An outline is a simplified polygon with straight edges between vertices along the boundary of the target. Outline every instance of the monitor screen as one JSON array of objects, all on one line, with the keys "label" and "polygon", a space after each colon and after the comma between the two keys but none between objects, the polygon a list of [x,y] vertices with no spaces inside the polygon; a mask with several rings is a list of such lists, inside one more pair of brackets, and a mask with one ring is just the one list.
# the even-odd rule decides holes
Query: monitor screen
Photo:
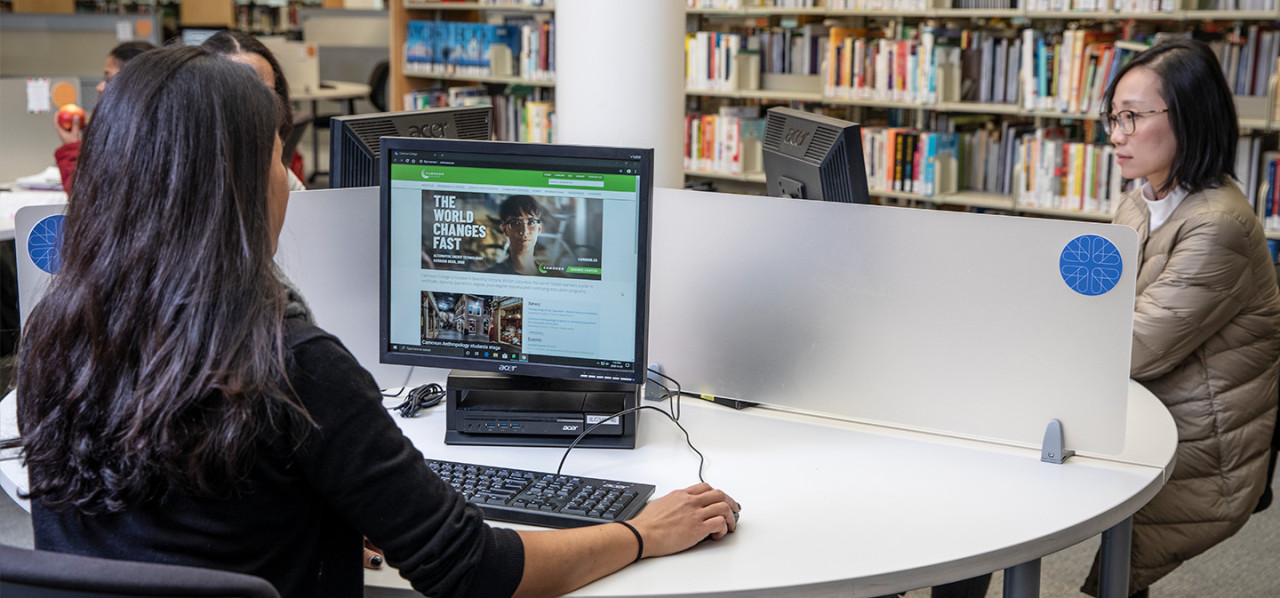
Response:
[{"label": "monitor screen", "polygon": [[768,194],[772,196],[854,203],[870,203],[859,124],[787,108],[776,107],[768,110],[763,148],[763,160]]},{"label": "monitor screen", "polygon": [[329,188],[344,188],[380,185],[379,162],[381,138],[387,136],[481,140],[489,140],[492,136],[492,107],[487,105],[462,107],[441,107],[422,110],[338,116],[330,119],[330,155]]},{"label": "monitor screen", "polygon": [[649,233],[652,186],[653,150],[384,137],[381,165],[381,241],[380,359],[387,363],[608,383],[642,384],[645,370]]}]

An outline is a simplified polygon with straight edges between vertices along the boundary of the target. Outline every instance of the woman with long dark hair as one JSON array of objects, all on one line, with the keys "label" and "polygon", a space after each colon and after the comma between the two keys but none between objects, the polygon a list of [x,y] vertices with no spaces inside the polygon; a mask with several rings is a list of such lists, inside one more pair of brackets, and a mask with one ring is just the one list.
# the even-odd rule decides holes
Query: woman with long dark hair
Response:
[{"label": "woman with long dark hair", "polygon": [[122,72],[98,105],[103,118],[85,136],[81,179],[69,198],[61,272],[32,313],[22,337],[18,370],[20,444],[28,467],[36,548],[122,559],[176,563],[252,573],[270,580],[284,596],[361,596],[361,533],[371,538],[417,590],[434,597],[563,594],[641,558],[670,554],[733,530],[737,505],[722,492],[701,484],[652,501],[629,525],[608,524],[570,530],[522,532],[487,527],[479,510],[432,473],[386,412],[374,381],[335,339],[301,319],[285,317],[285,293],[271,261],[289,200],[277,132],[281,102],[248,70],[193,46],[147,52]]}]

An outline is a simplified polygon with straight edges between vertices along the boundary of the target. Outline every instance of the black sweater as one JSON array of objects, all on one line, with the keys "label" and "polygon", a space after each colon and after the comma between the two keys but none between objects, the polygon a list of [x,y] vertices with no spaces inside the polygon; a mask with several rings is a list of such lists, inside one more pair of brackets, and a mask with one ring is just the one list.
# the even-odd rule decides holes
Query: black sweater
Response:
[{"label": "black sweater", "polygon": [[363,594],[362,533],[385,551],[388,560],[419,591],[435,598],[512,595],[523,571],[523,546],[514,531],[488,528],[480,512],[437,477],[381,405],[381,395],[373,379],[335,339],[310,325],[292,322],[286,327],[290,380],[318,427],[310,432],[300,450],[294,451],[277,443],[259,453],[245,490],[227,497],[211,498],[172,492],[164,498],[120,513],[88,516],[72,511],[54,512],[32,504],[36,548],[125,560],[173,563],[239,571],[261,576],[274,584],[283,597],[359,597]]}]

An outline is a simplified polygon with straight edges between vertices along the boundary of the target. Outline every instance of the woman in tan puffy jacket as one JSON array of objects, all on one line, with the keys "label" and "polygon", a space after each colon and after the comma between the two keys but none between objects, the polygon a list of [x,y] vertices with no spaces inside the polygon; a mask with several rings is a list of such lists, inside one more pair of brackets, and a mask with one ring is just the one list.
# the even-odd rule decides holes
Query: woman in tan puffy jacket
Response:
[{"label": "woman in tan puffy jacket", "polygon": [[[1181,40],[1159,44],[1133,58],[1120,72],[1104,97],[1103,123],[1123,176],[1138,184],[1120,200],[1114,222],[1135,228],[1139,236],[1131,376],[1152,391],[1169,408],[1179,430],[1174,472],[1160,493],[1134,516],[1130,591],[1144,597],[1149,586],[1181,564],[1235,533],[1245,524],[1264,489],[1270,439],[1276,419],[1277,380],[1280,375],[1280,293],[1260,220],[1232,178],[1238,133],[1237,118],[1231,94],[1214,54],[1201,42]],[[1082,590],[1096,595],[1097,564]]]}]

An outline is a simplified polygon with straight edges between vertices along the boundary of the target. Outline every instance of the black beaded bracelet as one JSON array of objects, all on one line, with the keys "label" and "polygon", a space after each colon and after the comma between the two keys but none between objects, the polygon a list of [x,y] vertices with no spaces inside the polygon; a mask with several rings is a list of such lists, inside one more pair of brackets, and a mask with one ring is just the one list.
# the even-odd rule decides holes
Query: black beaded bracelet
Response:
[{"label": "black beaded bracelet", "polygon": [[642,559],[644,546],[643,539],[640,533],[630,524],[624,521],[617,521],[628,529],[635,535],[638,545],[637,555],[633,563]]}]

